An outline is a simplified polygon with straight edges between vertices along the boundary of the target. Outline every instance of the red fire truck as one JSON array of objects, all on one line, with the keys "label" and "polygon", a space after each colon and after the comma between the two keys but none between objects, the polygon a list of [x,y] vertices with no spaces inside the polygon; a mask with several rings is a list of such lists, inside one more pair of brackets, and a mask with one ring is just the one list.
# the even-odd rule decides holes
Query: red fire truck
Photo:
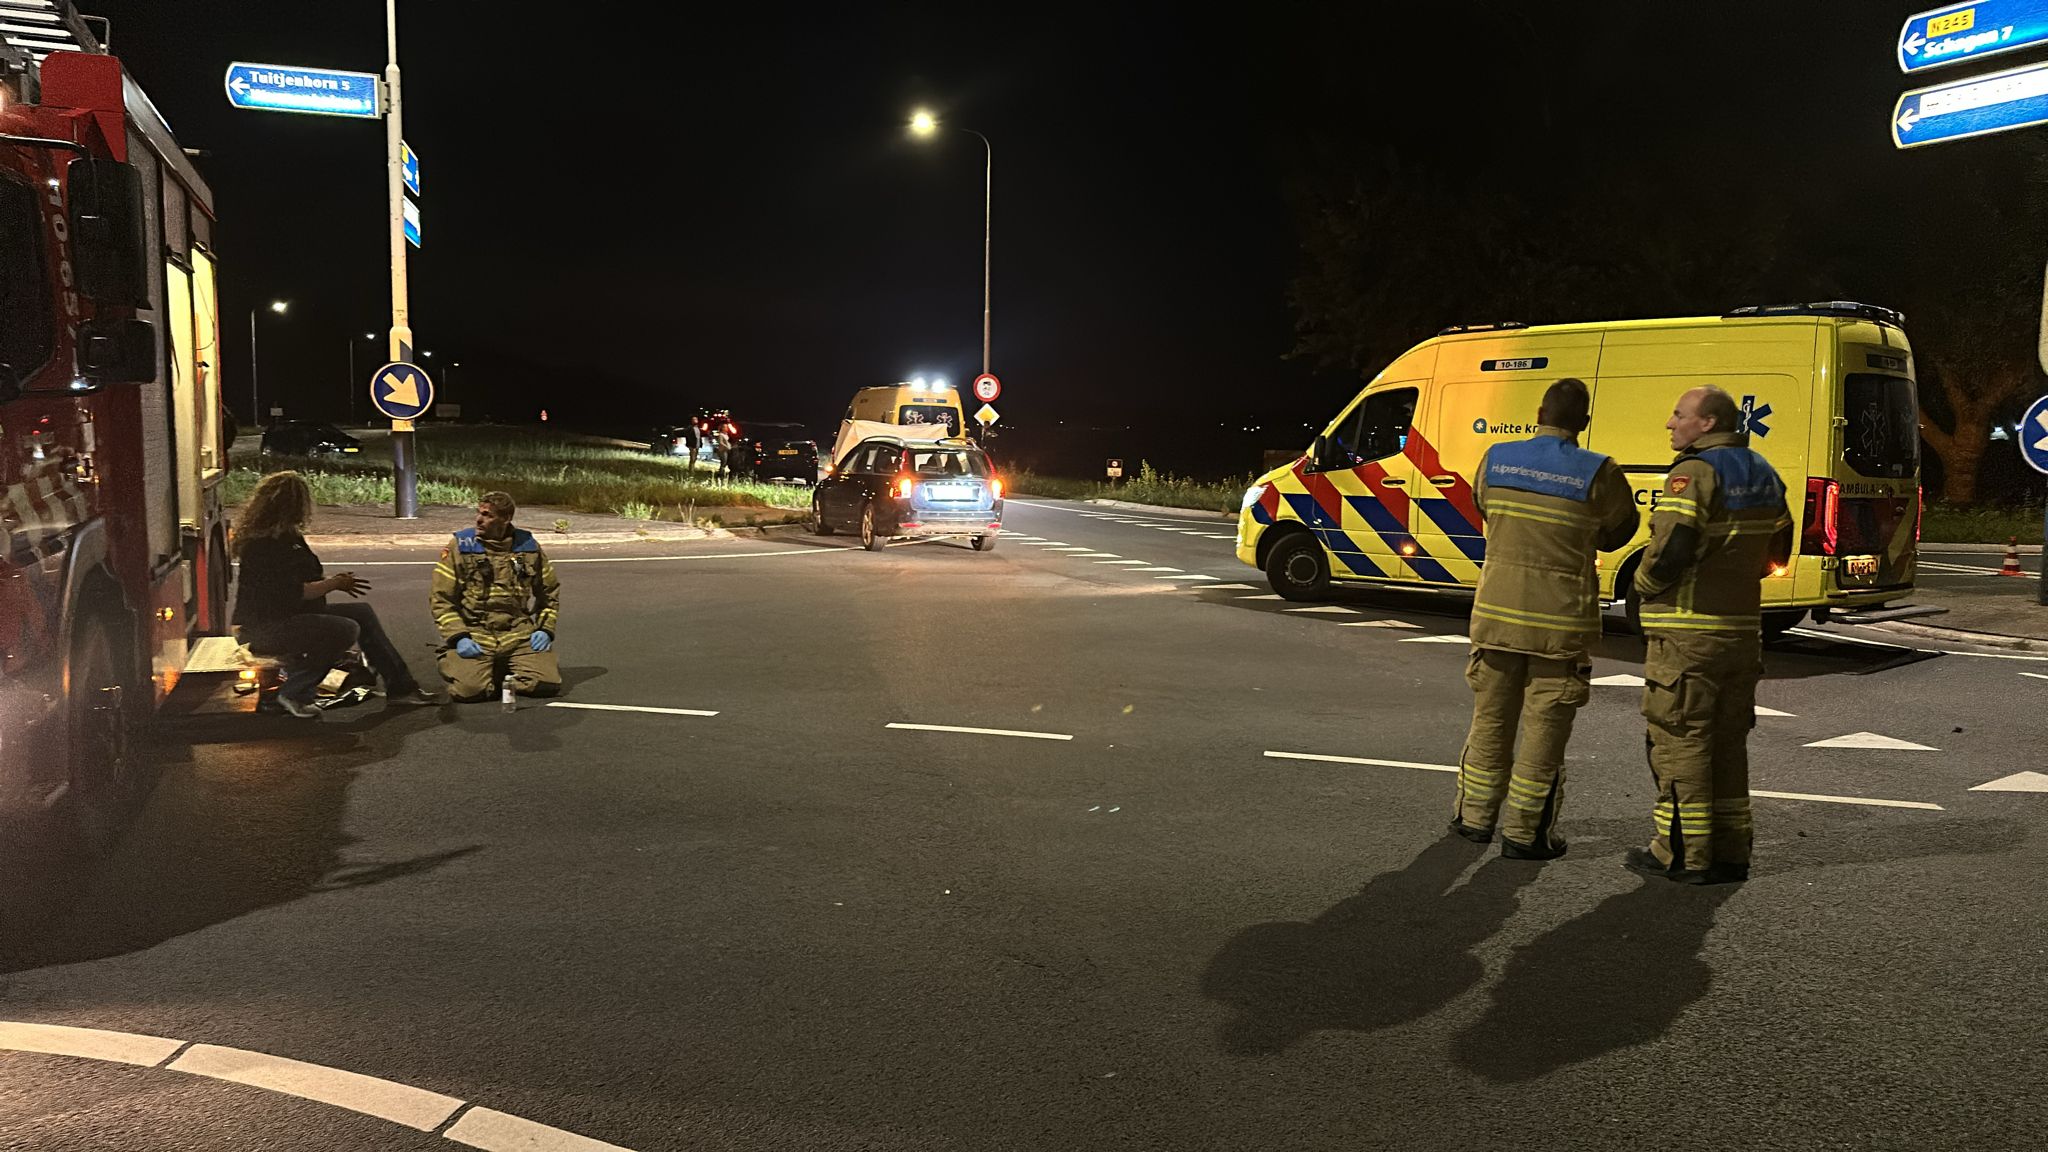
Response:
[{"label": "red fire truck", "polygon": [[143,730],[186,666],[189,645],[204,634],[225,632],[229,570],[219,486],[228,462],[222,430],[212,194],[148,99],[66,0],[0,0],[0,486],[0,818],[93,810],[118,793],[131,764],[129,735]]}]

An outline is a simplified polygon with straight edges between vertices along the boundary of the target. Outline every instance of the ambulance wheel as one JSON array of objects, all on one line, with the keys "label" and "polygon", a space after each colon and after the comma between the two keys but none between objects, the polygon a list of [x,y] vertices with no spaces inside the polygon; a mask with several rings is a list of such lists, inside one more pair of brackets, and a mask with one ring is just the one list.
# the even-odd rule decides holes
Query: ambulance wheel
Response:
[{"label": "ambulance wheel", "polygon": [[1313,536],[1306,533],[1295,533],[1278,542],[1268,555],[1265,569],[1270,584],[1276,593],[1288,600],[1301,601],[1320,599],[1328,592],[1331,574],[1322,546]]},{"label": "ambulance wheel", "polygon": [[859,531],[859,535],[862,547],[871,552],[881,551],[886,545],[887,539],[876,531],[873,503],[863,503]]},{"label": "ambulance wheel", "polygon": [[1805,609],[1800,610],[1787,610],[1767,611],[1762,614],[1762,635],[1767,640],[1779,640],[1792,628],[1800,624],[1808,614]]}]

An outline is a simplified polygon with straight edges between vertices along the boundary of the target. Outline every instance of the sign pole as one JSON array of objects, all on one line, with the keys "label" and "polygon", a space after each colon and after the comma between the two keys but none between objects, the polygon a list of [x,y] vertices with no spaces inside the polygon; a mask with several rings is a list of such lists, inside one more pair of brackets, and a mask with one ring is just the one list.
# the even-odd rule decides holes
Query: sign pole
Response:
[{"label": "sign pole", "polygon": [[[389,355],[393,363],[413,362],[413,337],[409,322],[406,239],[404,233],[404,210],[405,204],[400,74],[397,46],[396,0],[387,0],[387,65],[385,71],[388,104],[386,113],[390,262],[392,302]],[[395,518],[417,519],[417,483],[412,420],[393,420],[391,428]]]}]

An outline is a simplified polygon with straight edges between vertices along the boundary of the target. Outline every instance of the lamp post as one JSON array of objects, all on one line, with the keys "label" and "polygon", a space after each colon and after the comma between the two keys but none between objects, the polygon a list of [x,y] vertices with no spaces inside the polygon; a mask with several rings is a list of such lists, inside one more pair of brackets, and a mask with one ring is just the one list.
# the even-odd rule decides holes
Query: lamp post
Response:
[{"label": "lamp post", "polygon": [[[260,406],[258,361],[257,318],[261,309],[252,309],[250,315],[252,427],[261,430],[263,413]],[[268,310],[277,314],[285,314],[290,306],[286,300],[273,300],[268,306]]]},{"label": "lamp post", "polygon": [[[352,425],[357,422],[357,397],[359,386],[356,361],[355,342],[351,338],[347,348],[349,368],[347,382],[348,408],[349,419]],[[374,342],[377,336],[372,332],[365,332],[362,339],[367,342]]]},{"label": "lamp post", "polygon": [[[991,302],[990,287],[992,212],[992,146],[986,136],[977,131],[962,128],[957,130],[977,137],[985,146],[984,199],[984,306],[982,332],[982,371],[985,375],[991,371],[990,341],[991,321]],[[936,135],[940,127],[939,121],[930,111],[921,109],[913,114],[909,125],[911,133],[919,139],[930,139]]]}]

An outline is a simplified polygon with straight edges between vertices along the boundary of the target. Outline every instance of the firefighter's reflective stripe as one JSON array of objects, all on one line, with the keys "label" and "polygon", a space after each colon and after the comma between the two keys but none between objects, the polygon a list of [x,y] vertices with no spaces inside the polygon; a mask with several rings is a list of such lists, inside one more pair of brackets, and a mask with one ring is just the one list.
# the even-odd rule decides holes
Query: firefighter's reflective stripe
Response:
[{"label": "firefighter's reflective stripe", "polygon": [[1509,782],[1508,805],[1524,811],[1540,812],[1549,798],[1552,785],[1546,781],[1536,781],[1520,775],[1513,775]]},{"label": "firefighter's reflective stripe", "polygon": [[1597,609],[1581,616],[1544,613],[1492,604],[1475,604],[1471,612],[1472,616],[1506,623],[1566,632],[1582,632],[1589,629],[1598,630],[1599,620]]},{"label": "firefighter's reflective stripe", "polygon": [[1760,629],[1762,615],[1719,615],[1693,612],[1677,607],[1644,604],[1639,612],[1643,628],[1713,631],[1748,631]]},{"label": "firefighter's reflective stripe", "polygon": [[[1712,825],[1711,802],[1677,804],[1677,815],[1680,831],[1690,835],[1711,835]],[[1669,801],[1657,803],[1653,810],[1653,819],[1658,832],[1666,836],[1670,834],[1673,818],[1673,806]]]},{"label": "firefighter's reflective stripe", "polygon": [[1569,512],[1553,507],[1544,507],[1496,497],[1488,499],[1486,512],[1490,517],[1528,520],[1565,527],[1587,529],[1597,527],[1597,521],[1589,514]]}]

